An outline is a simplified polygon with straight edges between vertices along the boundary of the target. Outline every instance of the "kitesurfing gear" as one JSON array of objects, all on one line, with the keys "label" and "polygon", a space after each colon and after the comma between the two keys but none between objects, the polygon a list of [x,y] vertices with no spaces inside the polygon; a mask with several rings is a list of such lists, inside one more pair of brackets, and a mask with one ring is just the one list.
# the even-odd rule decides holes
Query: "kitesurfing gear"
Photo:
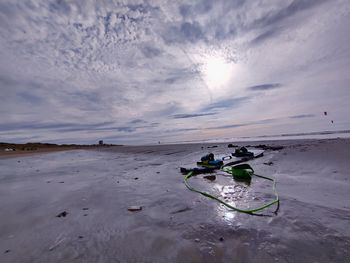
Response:
[{"label": "kitesurfing gear", "polygon": [[[187,181],[193,176],[203,172],[214,172],[215,168],[214,167],[204,169],[203,168],[196,170],[196,168],[190,169],[181,168],[181,172],[187,172],[184,178],[184,182],[187,188],[191,191],[196,192],[200,194],[216,201],[233,210],[240,212],[249,214],[253,214],[257,212],[265,209],[277,203],[277,208],[275,212],[279,209],[279,199],[278,194],[276,190],[276,183],[275,179],[265,176],[257,175],[249,164],[241,164],[233,166],[222,165],[219,169],[232,175],[233,179],[237,180],[241,180],[250,181],[253,175],[254,176],[271,181],[272,181],[272,185],[273,191],[275,195],[275,199],[258,207],[249,209],[245,209],[236,207],[228,203],[213,195],[203,191],[198,190],[191,186]],[[201,158],[202,162],[199,163],[208,162],[209,165],[209,160],[214,160],[214,154],[210,154]]]}]

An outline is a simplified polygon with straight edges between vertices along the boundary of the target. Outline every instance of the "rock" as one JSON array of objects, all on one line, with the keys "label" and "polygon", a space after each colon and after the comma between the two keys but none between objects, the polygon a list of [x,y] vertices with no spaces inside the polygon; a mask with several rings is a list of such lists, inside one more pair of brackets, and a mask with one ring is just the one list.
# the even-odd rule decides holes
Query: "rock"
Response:
[{"label": "rock", "polygon": [[208,180],[212,181],[216,180],[216,176],[214,175],[207,175],[202,177]]},{"label": "rock", "polygon": [[4,251],[4,254],[9,253],[11,250],[8,249]]},{"label": "rock", "polygon": [[90,208],[85,207],[83,208],[81,209],[83,210],[88,210]]},{"label": "rock", "polygon": [[135,176],[134,180],[138,180],[140,178],[136,177]]},{"label": "rock", "polygon": [[225,238],[221,237],[220,236],[219,241],[223,242],[225,240],[223,239]]},{"label": "rock", "polygon": [[87,216],[89,214],[85,214],[82,216]]},{"label": "rock", "polygon": [[82,236],[78,236],[79,239],[82,239],[84,237]]},{"label": "rock", "polygon": [[60,213],[55,217],[66,217],[68,213],[69,212],[64,211]]},{"label": "rock", "polygon": [[128,206],[128,211],[134,212],[137,211],[141,211],[142,209],[142,207],[140,206],[130,206],[129,208]]},{"label": "rock", "polygon": [[62,182],[58,182],[60,183],[64,183],[64,181],[60,181]]}]

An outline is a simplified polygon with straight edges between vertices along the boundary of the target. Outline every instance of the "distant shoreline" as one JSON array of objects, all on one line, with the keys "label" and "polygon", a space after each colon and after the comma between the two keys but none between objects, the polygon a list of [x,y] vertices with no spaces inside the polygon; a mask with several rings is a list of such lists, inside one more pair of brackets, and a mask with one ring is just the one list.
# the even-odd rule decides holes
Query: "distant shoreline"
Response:
[{"label": "distant shoreline", "polygon": [[0,142],[0,157],[15,157],[25,155],[29,155],[37,153],[47,153],[52,152],[72,150],[89,149],[94,149],[110,147],[115,146],[120,146],[122,145],[104,144],[81,145],[79,144],[62,144],[40,143],[27,143],[23,144],[9,143]]}]

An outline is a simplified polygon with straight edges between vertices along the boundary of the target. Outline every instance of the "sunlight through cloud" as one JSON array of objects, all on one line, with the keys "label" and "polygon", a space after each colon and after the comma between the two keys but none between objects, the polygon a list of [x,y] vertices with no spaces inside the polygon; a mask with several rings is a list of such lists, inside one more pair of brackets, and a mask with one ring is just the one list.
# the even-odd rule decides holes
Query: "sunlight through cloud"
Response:
[{"label": "sunlight through cloud", "polygon": [[209,88],[213,91],[219,91],[225,88],[229,82],[231,78],[235,76],[235,72],[237,69],[237,65],[224,59],[223,57],[214,55],[210,55],[205,58],[203,62],[202,73],[205,81]]}]

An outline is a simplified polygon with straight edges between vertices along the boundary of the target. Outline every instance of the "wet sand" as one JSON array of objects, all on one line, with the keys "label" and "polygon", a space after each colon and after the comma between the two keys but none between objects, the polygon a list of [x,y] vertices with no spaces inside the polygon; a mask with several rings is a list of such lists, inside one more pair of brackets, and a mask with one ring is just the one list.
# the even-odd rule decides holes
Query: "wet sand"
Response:
[{"label": "wet sand", "polygon": [[[46,147],[42,145],[38,145],[40,146],[32,147],[23,147],[19,146],[13,147],[8,147],[4,146],[0,147],[0,158],[11,158],[25,156],[36,154],[48,153],[62,151],[74,150],[87,149],[95,149],[111,147],[112,146],[105,145],[107,146],[91,145],[71,145],[73,146],[58,145],[47,147]],[[10,151],[6,151],[3,149],[8,148],[15,149]]]},{"label": "wet sand", "polygon": [[[113,147],[101,149],[75,150],[9,158],[0,157],[0,262],[347,262],[350,257],[350,161],[350,139],[338,139],[334,140],[307,140],[262,142],[271,145],[284,145],[284,149],[277,151],[265,151],[264,157],[250,161],[257,174],[271,176],[277,179],[277,188],[281,201],[277,216],[272,208],[264,211],[261,217],[231,211],[215,202],[188,190],[183,183],[183,176],[179,171],[179,167],[194,167],[196,162],[206,153],[227,154],[234,150],[224,144],[208,149],[211,144],[174,145],[127,147]],[[199,175],[189,181],[192,185],[221,197],[225,200],[240,207],[255,206],[271,199],[271,185],[255,177],[250,186],[236,181],[219,171],[215,181],[211,182]],[[128,212],[128,206],[142,206],[142,211]],[[245,142],[238,145],[250,144]]]}]

